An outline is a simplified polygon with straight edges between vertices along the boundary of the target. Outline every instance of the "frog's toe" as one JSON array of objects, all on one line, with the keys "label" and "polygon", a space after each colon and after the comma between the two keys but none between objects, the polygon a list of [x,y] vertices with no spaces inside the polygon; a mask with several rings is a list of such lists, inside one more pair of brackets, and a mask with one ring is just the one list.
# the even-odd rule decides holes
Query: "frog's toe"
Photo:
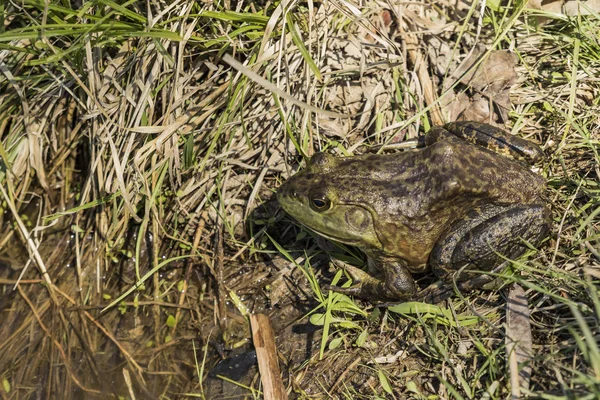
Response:
[{"label": "frog's toe", "polygon": [[337,267],[343,269],[349,273],[352,278],[356,283],[361,282],[368,281],[374,279],[370,274],[359,268],[346,263],[339,260],[332,260],[333,264]]},{"label": "frog's toe", "polygon": [[329,285],[324,287],[335,292],[370,300],[406,300],[412,297],[416,291],[412,277],[408,285],[404,279],[399,279],[399,274],[388,274],[384,280],[376,278],[363,270],[338,260],[333,260],[334,265],[347,271],[353,279],[354,285],[346,288]]},{"label": "frog's toe", "polygon": [[354,283],[354,285],[347,287],[341,287],[327,284],[323,286],[325,290],[330,290],[337,293],[341,293],[349,296],[353,296],[363,298],[369,298],[363,286],[363,282],[369,282],[377,280],[366,272],[361,269],[334,258],[332,262],[336,267],[348,272]]},{"label": "frog's toe", "polygon": [[330,290],[334,292],[343,294],[349,296],[362,297],[362,286],[361,284],[357,284],[346,288],[327,284],[323,286],[325,290]]},{"label": "frog's toe", "polygon": [[368,300],[380,300],[384,301],[397,300],[407,300],[402,296],[398,296],[396,292],[392,290],[382,281],[372,277],[368,277],[365,281],[361,281],[352,286],[346,288],[330,285],[325,285],[325,289],[335,292]]}]

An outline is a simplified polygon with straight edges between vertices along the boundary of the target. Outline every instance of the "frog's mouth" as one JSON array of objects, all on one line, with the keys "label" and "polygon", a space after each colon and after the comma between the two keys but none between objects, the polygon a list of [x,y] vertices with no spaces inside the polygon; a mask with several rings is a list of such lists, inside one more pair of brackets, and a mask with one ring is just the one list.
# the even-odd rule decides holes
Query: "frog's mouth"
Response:
[{"label": "frog's mouth", "polygon": [[345,237],[337,236],[319,231],[303,223],[299,223],[304,227],[313,232],[329,240],[345,244],[347,245],[359,247],[364,244],[363,240],[359,239],[352,239]]}]

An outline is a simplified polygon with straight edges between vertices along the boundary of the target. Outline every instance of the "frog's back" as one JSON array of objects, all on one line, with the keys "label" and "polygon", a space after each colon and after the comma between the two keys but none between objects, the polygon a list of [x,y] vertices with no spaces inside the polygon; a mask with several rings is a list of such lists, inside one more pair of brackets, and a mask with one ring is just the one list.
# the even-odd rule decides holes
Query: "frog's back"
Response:
[{"label": "frog's back", "polygon": [[437,203],[447,200],[452,201],[457,198],[466,197],[479,199],[500,204],[510,204],[514,203],[529,204],[539,202],[545,187],[545,181],[541,176],[531,171],[526,165],[478,146],[461,141],[454,141],[450,142],[443,141],[434,144],[423,150],[423,158],[430,166],[429,173],[432,179],[430,184],[433,189],[430,198],[432,202]]},{"label": "frog's back", "polygon": [[473,203],[481,200],[507,204],[516,202],[529,204],[537,201],[544,188],[544,179],[519,163],[476,146],[462,142],[451,142],[441,141],[421,150],[385,155],[363,155],[340,160],[333,174],[328,178],[326,183],[336,187],[342,203],[370,206],[381,218],[409,217],[416,218],[429,214],[434,210],[444,207],[457,208],[463,198]]}]

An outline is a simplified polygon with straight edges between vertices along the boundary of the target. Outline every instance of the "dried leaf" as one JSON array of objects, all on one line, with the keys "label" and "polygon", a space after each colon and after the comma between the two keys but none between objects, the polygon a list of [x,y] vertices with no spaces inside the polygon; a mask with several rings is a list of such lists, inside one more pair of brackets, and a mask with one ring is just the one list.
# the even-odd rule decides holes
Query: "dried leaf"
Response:
[{"label": "dried leaf", "polygon": [[[600,0],[579,1],[577,0],[564,1],[560,0],[551,1],[531,0],[527,4],[528,8],[540,10],[550,13],[569,16],[586,15],[600,12]],[[548,19],[544,18],[541,22],[544,22]]]},{"label": "dried leaf", "polygon": [[[456,79],[460,79],[462,83],[478,91],[485,90],[488,95],[495,95],[506,90],[515,83],[517,75],[515,69],[517,59],[516,55],[508,51],[493,51],[486,55],[481,49],[478,51],[474,51],[472,55],[462,63],[453,75]],[[480,60],[481,57],[487,57],[477,67],[476,65]]]},{"label": "dried leaf", "polygon": [[464,60],[452,75],[453,79],[449,79],[446,83],[447,88],[457,80],[466,85],[469,90],[462,92],[445,104],[444,108],[449,120],[463,120],[480,121],[489,123],[506,121],[511,105],[509,95],[509,91],[516,81],[517,74],[515,69],[517,58],[513,53],[506,51],[494,51],[486,53],[483,48],[476,48],[468,58]]}]

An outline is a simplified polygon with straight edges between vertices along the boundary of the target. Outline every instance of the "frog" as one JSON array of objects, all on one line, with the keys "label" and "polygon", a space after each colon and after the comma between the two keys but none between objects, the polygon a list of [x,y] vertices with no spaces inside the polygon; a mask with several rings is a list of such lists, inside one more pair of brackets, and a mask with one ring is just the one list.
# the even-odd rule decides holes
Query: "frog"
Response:
[{"label": "frog", "polygon": [[290,177],[277,189],[277,200],[285,212],[305,227],[330,240],[359,248],[367,257],[368,270],[346,265],[354,284],[348,287],[326,286],[337,292],[374,301],[405,301],[423,299],[426,295],[435,300],[431,287],[420,291],[414,279],[415,274],[434,273],[440,283],[466,290],[479,288],[492,279],[486,272],[495,272],[530,249],[538,247],[549,234],[551,218],[545,179],[539,174],[531,170],[531,166],[545,158],[542,149],[531,141],[510,134],[495,126],[475,121],[458,121],[431,128],[420,140],[421,145],[408,151],[385,154],[366,154],[339,158],[324,152],[314,153],[303,170]]}]

